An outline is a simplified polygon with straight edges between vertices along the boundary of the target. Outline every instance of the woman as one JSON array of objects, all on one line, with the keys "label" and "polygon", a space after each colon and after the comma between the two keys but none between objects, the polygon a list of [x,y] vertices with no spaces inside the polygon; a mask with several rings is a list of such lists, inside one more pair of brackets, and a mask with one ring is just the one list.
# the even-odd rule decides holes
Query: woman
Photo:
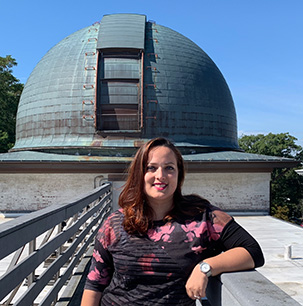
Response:
[{"label": "woman", "polygon": [[184,164],[181,154],[171,142],[164,138],[156,138],[148,142],[139,149],[130,167],[127,181],[119,199],[120,209],[112,214],[103,224],[96,237],[94,253],[82,300],[82,306],[101,305],[195,305],[195,300],[204,297],[209,277],[220,273],[250,269],[263,265],[264,261],[261,249],[255,240],[227,214],[210,204],[207,200],[195,195],[183,196],[180,190],[184,179]]}]

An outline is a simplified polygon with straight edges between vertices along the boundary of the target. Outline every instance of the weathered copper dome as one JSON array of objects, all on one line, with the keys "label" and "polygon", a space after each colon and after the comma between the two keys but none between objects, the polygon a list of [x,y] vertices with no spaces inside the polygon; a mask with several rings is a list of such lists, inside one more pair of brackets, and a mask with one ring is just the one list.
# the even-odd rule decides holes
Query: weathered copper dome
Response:
[{"label": "weathered copper dome", "polygon": [[166,27],[146,21],[146,16],[133,14],[104,15],[101,22],[78,31],[65,38],[50,50],[37,65],[29,77],[21,97],[17,115],[16,144],[12,151],[27,150],[54,151],[58,152],[89,151],[93,154],[102,154],[102,151],[117,148],[124,149],[136,147],[144,141],[157,136],[164,136],[174,140],[177,146],[200,151],[215,150],[238,150],[237,123],[234,105],[229,89],[220,71],[204,51],[186,37]]}]

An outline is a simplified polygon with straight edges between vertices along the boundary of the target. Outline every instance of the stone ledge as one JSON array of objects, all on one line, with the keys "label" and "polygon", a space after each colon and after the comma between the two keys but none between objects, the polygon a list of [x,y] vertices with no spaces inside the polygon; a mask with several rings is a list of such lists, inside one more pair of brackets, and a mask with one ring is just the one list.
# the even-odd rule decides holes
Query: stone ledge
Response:
[{"label": "stone ledge", "polygon": [[[300,304],[274,284],[254,269],[250,271],[246,271],[229,273],[225,273],[220,276],[210,278],[207,290],[207,299],[212,306],[253,306],[257,305],[276,306],[282,305],[293,306],[299,306]],[[196,305],[203,305],[198,300]]]}]

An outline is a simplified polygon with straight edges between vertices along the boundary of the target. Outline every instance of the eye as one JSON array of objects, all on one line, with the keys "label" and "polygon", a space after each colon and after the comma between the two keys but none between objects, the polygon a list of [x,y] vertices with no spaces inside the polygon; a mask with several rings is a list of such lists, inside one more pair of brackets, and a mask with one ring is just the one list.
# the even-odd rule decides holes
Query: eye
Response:
[{"label": "eye", "polygon": [[147,166],[147,172],[152,172],[156,171],[156,168],[153,166]]},{"label": "eye", "polygon": [[171,171],[175,170],[176,169],[172,166],[168,166],[167,165],[166,170]]}]

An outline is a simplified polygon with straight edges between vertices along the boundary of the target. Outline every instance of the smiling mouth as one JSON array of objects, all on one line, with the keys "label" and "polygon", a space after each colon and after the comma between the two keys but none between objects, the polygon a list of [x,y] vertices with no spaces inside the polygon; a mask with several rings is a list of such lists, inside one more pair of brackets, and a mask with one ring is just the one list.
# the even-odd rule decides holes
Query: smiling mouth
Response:
[{"label": "smiling mouth", "polygon": [[159,183],[157,184],[153,184],[153,185],[157,190],[161,190],[160,191],[165,189],[168,185],[169,184]]}]

